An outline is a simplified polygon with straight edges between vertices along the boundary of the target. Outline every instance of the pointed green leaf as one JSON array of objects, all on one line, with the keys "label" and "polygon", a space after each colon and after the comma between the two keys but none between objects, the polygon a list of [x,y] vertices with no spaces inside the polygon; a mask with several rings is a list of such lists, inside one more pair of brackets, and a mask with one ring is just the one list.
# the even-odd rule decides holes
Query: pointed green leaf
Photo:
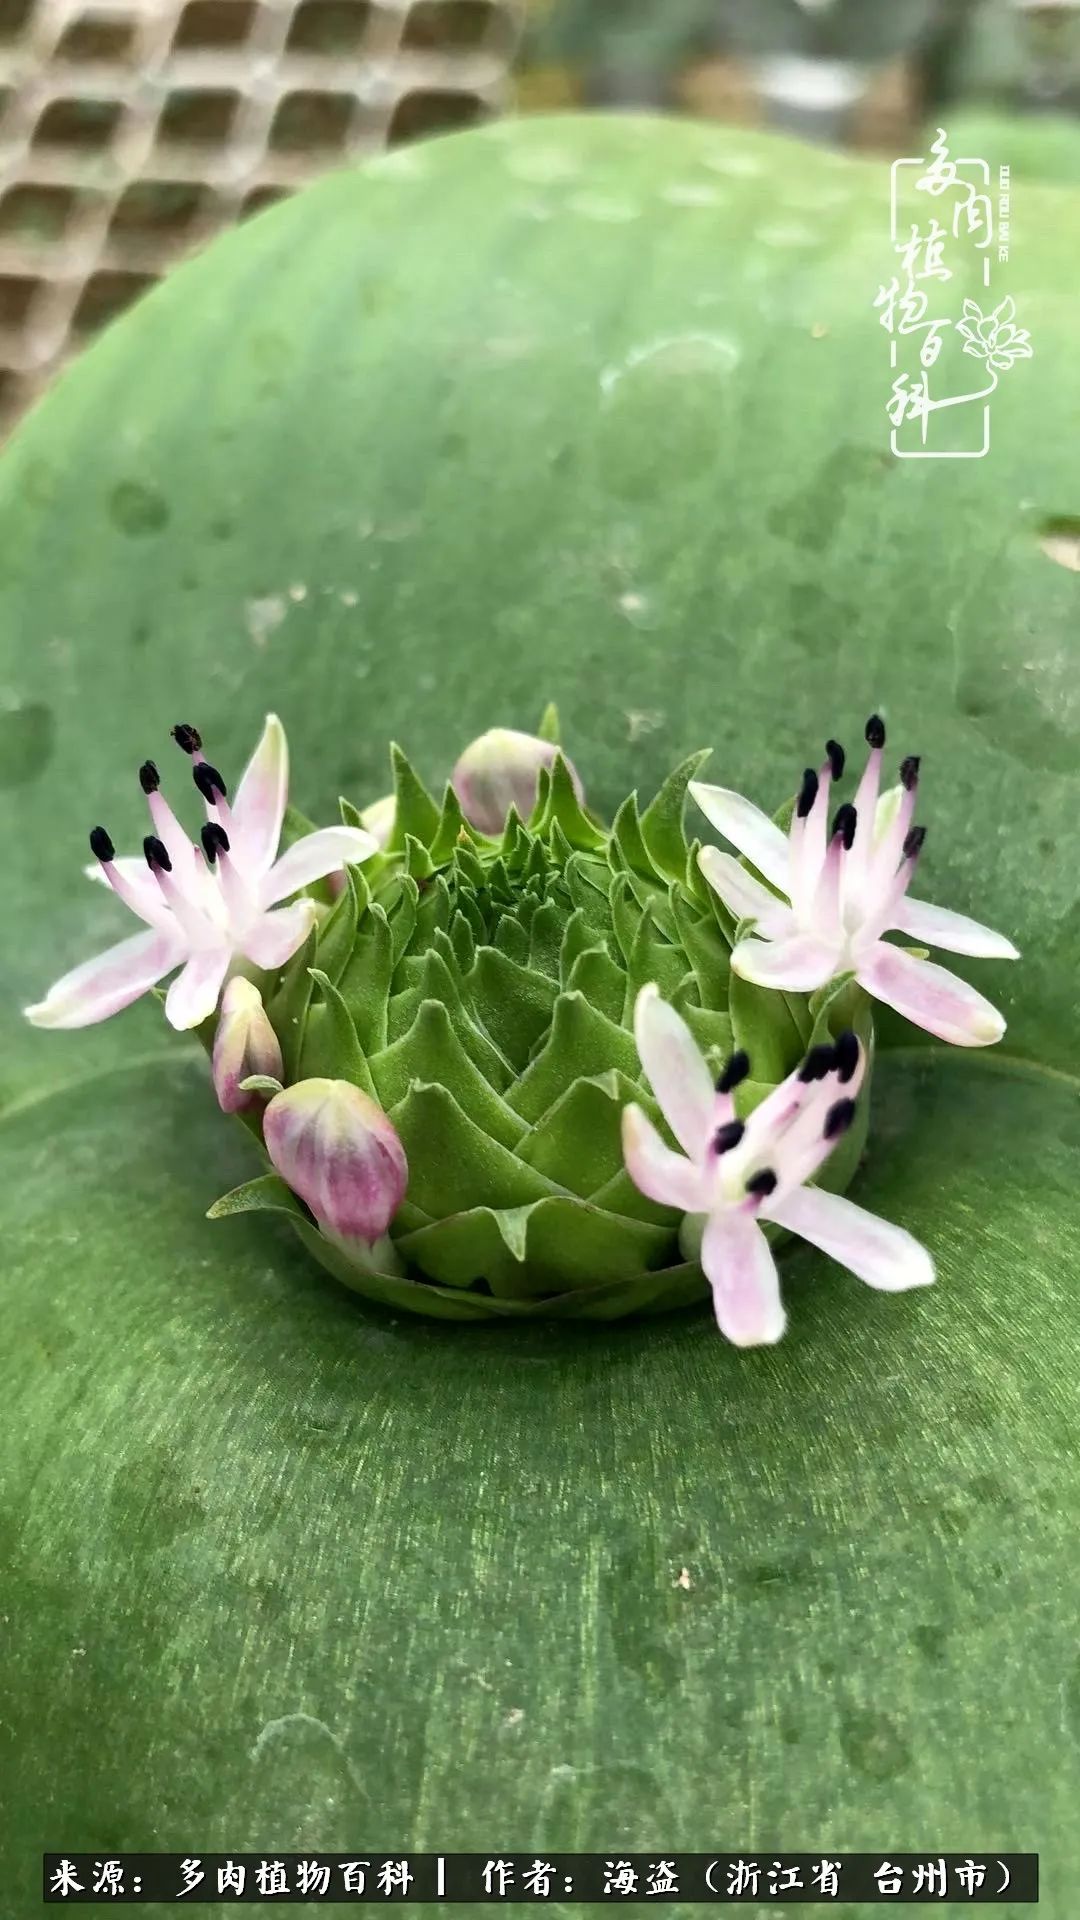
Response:
[{"label": "pointed green leaf", "polygon": [[369,1058],[386,1043],[387,1002],[394,966],[392,935],[386,914],[378,903],[373,901],[359,928],[353,955],[337,983],[341,995],[353,1019],[361,1051]]},{"label": "pointed green leaf", "polygon": [[267,1013],[281,1046],[286,1083],[294,1079],[303,1041],[304,1027],[312,990],[311,968],[317,957],[318,929],[313,926],[304,943],[291,958],[279,978],[276,989],[269,997],[264,996]]},{"label": "pointed green leaf", "polygon": [[400,892],[387,916],[391,933],[393,960],[395,968],[401,960],[413,936],[418,912],[419,890],[416,880],[408,873],[401,875]]},{"label": "pointed green leaf", "polygon": [[652,906],[641,914],[626,967],[625,994],[622,1018],[626,1026],[632,1023],[634,1005],[641,988],[650,983],[657,984],[664,999],[672,999],[686,974],[686,957],[681,949],[664,938],[654,923]]},{"label": "pointed green leaf", "polygon": [[307,1223],[308,1217],[302,1204],[297,1197],[277,1174],[268,1173],[251,1180],[223,1195],[208,1208],[206,1218],[213,1220],[225,1219],[243,1213],[266,1211],[273,1212]]},{"label": "pointed green leaf", "polygon": [[395,799],[395,814],[393,828],[388,844],[388,851],[404,853],[410,836],[426,847],[436,835],[440,820],[440,810],[414,770],[403,750],[395,743],[390,747]]},{"label": "pointed green leaf", "polygon": [[700,1003],[705,1007],[724,1008],[728,1001],[730,969],[730,948],[720,932],[712,915],[691,906],[679,888],[673,885],[669,891],[669,903],[681,945],[694,970]]},{"label": "pointed green leaf", "polygon": [[635,1080],[640,1070],[633,1036],[593,1007],[579,993],[562,992],[556,1001],[547,1040],[515,1085],[506,1090],[507,1101],[529,1122],[535,1124],[577,1078],[596,1076],[615,1068]]},{"label": "pointed green leaf", "polygon": [[548,978],[514,962],[491,947],[480,947],[466,985],[469,1002],[479,1021],[504,1057],[520,1072],[525,1068],[534,1045],[547,1030],[556,996],[556,987]]},{"label": "pointed green leaf", "polygon": [[631,1100],[641,1101],[640,1089],[628,1078],[614,1071],[576,1080],[519,1141],[516,1149],[520,1158],[563,1187],[584,1198],[602,1188],[622,1169],[621,1118],[624,1105]]},{"label": "pointed green leaf", "polygon": [[550,769],[550,785],[542,825],[543,831],[553,831],[556,826],[573,849],[590,852],[606,845],[606,835],[592,823],[579,802],[570,771],[562,754],[557,753]]},{"label": "pointed green leaf", "polygon": [[681,881],[685,872],[686,854],[684,819],[688,785],[709,755],[708,749],[690,755],[669,774],[640,818],[641,835],[653,864],[666,878]]},{"label": "pointed green leaf", "polygon": [[371,1097],[375,1097],[375,1087],[368,1064],[360,1046],[353,1017],[343,996],[327,975],[317,968],[312,970],[312,976],[320,993],[320,1003],[310,1008],[296,1078],[329,1078],[346,1080],[358,1086]]},{"label": "pointed green leaf", "polygon": [[410,1164],[409,1199],[435,1218],[477,1206],[518,1206],[553,1191],[550,1184],[468,1117],[450,1090],[441,1085],[413,1082],[405,1096],[390,1109],[390,1116],[402,1140]]},{"label": "pointed green leaf", "polygon": [[379,1103],[388,1110],[404,1100],[413,1083],[435,1081],[452,1095],[463,1113],[493,1139],[513,1149],[525,1130],[523,1121],[499,1096],[475,1062],[462,1039],[462,1020],[453,1021],[446,1005],[429,998],[421,1003],[408,1030],[371,1063]]},{"label": "pointed green leaf", "polygon": [[355,940],[360,905],[355,877],[359,870],[346,866],[341,893],[327,916],[318,928],[316,953],[320,969],[334,982],[340,978],[351,955]]},{"label": "pointed green leaf", "polygon": [[651,880],[657,879],[657,869],[645,843],[640,822],[636,793],[631,793],[623,802],[616,813],[612,826],[613,851],[617,847],[623,858],[624,865]]},{"label": "pointed green leaf", "polygon": [[458,844],[464,825],[464,821],[459,800],[452,786],[448,783],[444,791],[441,814],[429,848],[430,857],[435,866],[442,866],[450,861]]},{"label": "pointed green leaf", "polygon": [[616,964],[604,948],[591,948],[577,957],[567,982],[567,990],[580,993],[611,1020],[617,1022],[622,1019],[625,1004],[627,977],[622,968]]},{"label": "pointed green leaf", "polygon": [[422,841],[407,833],[405,837],[404,860],[406,873],[416,881],[428,880],[436,871],[435,863]]}]

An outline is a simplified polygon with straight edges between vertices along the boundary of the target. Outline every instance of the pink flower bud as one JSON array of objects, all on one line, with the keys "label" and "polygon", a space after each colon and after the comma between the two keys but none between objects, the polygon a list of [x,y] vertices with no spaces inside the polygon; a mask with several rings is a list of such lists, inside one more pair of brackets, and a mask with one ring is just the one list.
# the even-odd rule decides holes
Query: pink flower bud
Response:
[{"label": "pink flower bud", "polygon": [[405,1194],[409,1170],[402,1142],[386,1114],[356,1086],[347,1081],[313,1078],[293,1085],[271,1099],[263,1119],[264,1144],[278,1173],[309,1207],[323,1232],[337,1240],[372,1245],[384,1235]]},{"label": "pink flower bud", "polygon": [[[451,782],[466,819],[482,832],[494,836],[502,834],[511,805],[526,822],[535,807],[540,771],[552,767],[559,748],[550,742],[514,730],[497,728],[482,734],[465,749],[454,769]],[[579,801],[583,801],[583,789],[575,769],[567,762]]]},{"label": "pink flower bud", "polygon": [[259,992],[249,980],[238,974],[225,988],[213,1046],[212,1069],[214,1085],[221,1109],[226,1112],[237,1112],[251,1106],[259,1097],[256,1093],[241,1091],[240,1082],[255,1074],[281,1079],[283,1071],[282,1053],[275,1033],[265,1012]]}]

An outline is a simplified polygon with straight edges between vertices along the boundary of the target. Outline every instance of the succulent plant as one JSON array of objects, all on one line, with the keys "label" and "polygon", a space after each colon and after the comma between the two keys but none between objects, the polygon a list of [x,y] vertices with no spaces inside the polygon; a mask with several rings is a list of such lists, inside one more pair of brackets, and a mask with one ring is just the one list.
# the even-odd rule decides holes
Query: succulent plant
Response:
[{"label": "succulent plant", "polygon": [[[620,1137],[621,1113],[630,1099],[661,1120],[642,1074],[632,1026],[635,997],[651,981],[682,1014],[716,1073],[734,1050],[746,1050],[753,1067],[738,1096],[747,1112],[792,1069],[806,1049],[858,1018],[869,1037],[869,1014],[859,989],[840,983],[815,999],[769,992],[732,975],[728,961],[737,925],[702,875],[683,823],[688,785],[707,754],[695,754],[672,772],[643,811],[631,793],[607,828],[584,805],[579,777],[554,744],[540,757],[525,735],[505,734],[509,750],[520,742],[536,801],[526,822],[511,803],[497,838],[466,820],[469,785],[457,776],[438,803],[395,747],[392,826],[379,853],[355,867],[285,968],[262,983],[267,1015],[281,1045],[284,1083],[349,1081],[389,1116],[408,1158],[409,1182],[387,1238],[371,1249],[321,1230],[295,1190],[274,1170],[221,1199],[214,1217],[259,1207],[283,1211],[321,1262],[356,1291],[417,1311],[454,1319],[539,1313],[603,1318],[690,1302],[708,1291],[681,1214],[640,1194],[625,1169]],[[846,1186],[858,1158],[865,1122],[828,1162],[828,1185]],[[362,815],[343,801],[344,824],[356,827]],[[256,1131],[260,1109],[241,1116]]]}]

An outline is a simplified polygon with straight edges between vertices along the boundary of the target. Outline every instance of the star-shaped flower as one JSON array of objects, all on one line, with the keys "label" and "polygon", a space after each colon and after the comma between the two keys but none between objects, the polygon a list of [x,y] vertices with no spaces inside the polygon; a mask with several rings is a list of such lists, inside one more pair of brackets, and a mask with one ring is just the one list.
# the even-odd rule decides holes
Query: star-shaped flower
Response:
[{"label": "star-shaped flower", "polygon": [[807,1240],[871,1286],[892,1292],[932,1283],[935,1272],[929,1255],[910,1234],[838,1195],[806,1187],[853,1121],[867,1060],[853,1032],[845,1032],[836,1043],[814,1048],[800,1067],[743,1120],[736,1118],[733,1091],[750,1072],[746,1054],[733,1055],[717,1084],[682,1017],[649,985],[640,990],[635,1009],[635,1032],[641,1061],[668,1126],[684,1151],[668,1147],[639,1105],[631,1104],[623,1112],[623,1151],[630,1177],[646,1196],[689,1214],[705,1216],[700,1260],[712,1289],[717,1322],[728,1339],[741,1347],[778,1342],[786,1326],[775,1259],[759,1222],[769,1220]]},{"label": "star-shaped flower", "polygon": [[139,771],[155,830],[143,841],[143,857],[118,857],[104,827],[94,827],[89,839],[97,862],[87,873],[105,881],[147,928],[66,974],[26,1016],[38,1027],[73,1028],[96,1023],[123,1009],[180,966],[168,990],[164,1009],[171,1024],[180,1030],[195,1027],[213,1013],[230,970],[241,957],[261,969],[278,969],[301,946],[314,920],[315,904],[306,897],[281,905],[310,884],[347,864],[361,863],[377,850],[373,836],[343,825],[311,833],[277,856],[289,785],[287,742],[280,721],[271,714],[230,806],[223,776],[205,759],[198,730],[183,724],[173,729],[175,741],[191,758],[195,783],[203,799],[207,818],[198,843],[192,842],[162,795],[157,767],[148,760]]},{"label": "star-shaped flower", "polygon": [[1006,1027],[1002,1014],[971,986],[945,969],[885,941],[884,934],[893,928],[922,943],[965,955],[1015,959],[1018,951],[1006,937],[965,916],[911,897],[908,890],[925,838],[925,829],[912,825],[921,765],[915,756],[902,762],[900,785],[879,798],[885,727],[874,715],[865,728],[870,753],[853,804],[841,804],[829,826],[830,786],[843,774],[844,749],[830,740],[822,768],[805,772],[787,836],[751,802],[728,789],[692,782],[689,790],[714,827],[736,846],[769,885],[717,847],[701,848],[700,870],[738,922],[754,921],[753,935],[739,939],[732,954],[732,966],[739,976],[768,988],[811,992],[843,973],[852,972],[866,991],[938,1037],[957,1045],[982,1046],[999,1041]]}]

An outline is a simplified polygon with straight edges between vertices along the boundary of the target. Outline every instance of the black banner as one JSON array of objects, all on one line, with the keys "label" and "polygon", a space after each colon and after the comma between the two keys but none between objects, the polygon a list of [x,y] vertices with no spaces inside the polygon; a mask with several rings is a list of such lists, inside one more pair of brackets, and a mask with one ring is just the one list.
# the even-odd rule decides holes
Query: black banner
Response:
[{"label": "black banner", "polygon": [[1034,1854],[717,1854],[384,1854],[130,1854],[119,1856],[47,1853],[42,1866],[45,1904],[262,1903],[299,1898],[337,1904],[399,1905],[439,1901],[471,1904],[558,1904],[564,1901],[615,1906],[624,1901],[680,1902],[712,1905],[888,1903],[1038,1903],[1038,1855]]}]

